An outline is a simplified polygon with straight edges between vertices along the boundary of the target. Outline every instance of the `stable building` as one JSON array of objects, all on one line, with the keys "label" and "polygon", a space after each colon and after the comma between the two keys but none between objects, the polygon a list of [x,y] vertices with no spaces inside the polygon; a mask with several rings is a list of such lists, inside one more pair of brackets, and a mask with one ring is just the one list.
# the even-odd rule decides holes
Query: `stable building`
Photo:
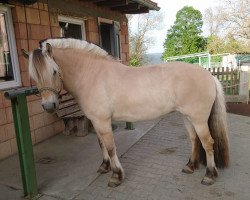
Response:
[{"label": "stable building", "polygon": [[[28,61],[22,56],[21,49],[31,51],[39,47],[39,41],[44,39],[58,37],[69,37],[84,40],[96,44],[100,46],[112,55],[119,58],[124,64],[128,64],[129,56],[128,21],[125,14],[138,14],[160,9],[157,4],[149,0],[38,0],[0,0],[0,160],[5,158],[17,152],[14,124],[12,114],[11,102],[4,98],[4,91],[12,88],[27,87],[33,86],[34,82],[30,79],[28,71]],[[48,138],[60,133],[64,130],[64,122],[55,114],[49,114],[43,111],[39,96],[33,96],[27,97],[29,113],[29,119],[33,144],[38,143]]]}]

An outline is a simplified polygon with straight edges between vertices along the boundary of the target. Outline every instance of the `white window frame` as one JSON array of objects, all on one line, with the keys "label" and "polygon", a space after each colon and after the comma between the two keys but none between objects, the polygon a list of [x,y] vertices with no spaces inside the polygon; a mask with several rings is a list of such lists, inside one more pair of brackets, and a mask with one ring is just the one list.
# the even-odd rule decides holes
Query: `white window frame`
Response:
[{"label": "white window frame", "polygon": [[0,90],[17,87],[21,86],[21,80],[19,64],[18,59],[16,44],[14,31],[12,17],[11,13],[11,9],[8,7],[7,7],[0,5],[0,13],[4,14],[5,16],[5,24],[8,38],[8,42],[11,56],[11,61],[12,63],[14,80],[10,81],[0,82]]},{"label": "white window frame", "polygon": [[82,36],[83,40],[86,40],[86,34],[85,23],[83,18],[76,18],[60,15],[58,17],[59,22],[64,22],[74,24],[80,25],[81,27]]}]

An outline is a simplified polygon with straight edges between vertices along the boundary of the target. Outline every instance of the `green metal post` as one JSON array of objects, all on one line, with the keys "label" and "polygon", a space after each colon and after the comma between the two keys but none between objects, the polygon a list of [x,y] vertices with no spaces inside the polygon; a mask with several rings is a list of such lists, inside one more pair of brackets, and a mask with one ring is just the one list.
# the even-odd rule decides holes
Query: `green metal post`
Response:
[{"label": "green metal post", "polygon": [[21,170],[22,178],[23,185],[24,195],[25,196],[29,198],[33,198],[38,195],[38,191],[37,184],[35,167],[33,151],[30,129],[28,113],[26,97],[27,96],[23,93],[24,94],[19,94],[14,98],[11,99],[13,115],[15,126],[16,136],[19,155],[20,166]]},{"label": "green metal post", "polygon": [[131,122],[126,122],[126,129],[130,130],[134,130],[135,128],[134,129],[134,124]]}]

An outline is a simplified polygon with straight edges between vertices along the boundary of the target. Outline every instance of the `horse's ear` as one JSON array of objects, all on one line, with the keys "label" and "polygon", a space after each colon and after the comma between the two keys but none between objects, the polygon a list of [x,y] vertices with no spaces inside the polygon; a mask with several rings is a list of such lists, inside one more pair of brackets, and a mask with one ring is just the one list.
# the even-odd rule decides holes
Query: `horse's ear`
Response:
[{"label": "horse's ear", "polygon": [[52,46],[48,43],[46,43],[46,50],[49,56],[52,56]]},{"label": "horse's ear", "polygon": [[28,59],[29,58],[29,54],[26,50],[22,49],[21,48],[22,55],[26,58]]}]

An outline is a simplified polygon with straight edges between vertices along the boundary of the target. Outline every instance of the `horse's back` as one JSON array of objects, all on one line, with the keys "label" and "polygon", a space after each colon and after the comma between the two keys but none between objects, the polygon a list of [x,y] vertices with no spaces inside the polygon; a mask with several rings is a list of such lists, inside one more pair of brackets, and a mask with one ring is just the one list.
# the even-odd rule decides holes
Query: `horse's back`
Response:
[{"label": "horse's back", "polygon": [[201,67],[197,65],[183,62],[171,62],[167,63],[163,63],[155,66],[166,68],[165,69],[167,73],[171,73],[177,75],[177,74],[181,76],[185,76],[187,75],[191,77],[196,77],[200,75],[206,76],[210,76],[211,75],[210,72]]},{"label": "horse's back", "polygon": [[191,64],[187,63],[178,62],[174,62],[161,65],[166,67],[166,74],[172,74],[172,82],[174,87],[174,91],[176,95],[176,109],[186,115],[197,116],[204,116],[205,119],[209,116],[212,106],[216,96],[216,88],[215,84],[214,79],[210,72],[196,65]]},{"label": "horse's back", "polygon": [[[157,117],[172,111],[177,110],[185,114],[189,114],[189,112],[193,110],[198,112],[202,109],[209,110],[215,97],[214,83],[213,78],[209,72],[195,65],[185,63],[176,62],[172,63],[166,63],[149,67],[144,67],[135,69],[127,67],[121,68],[118,70],[114,70],[113,78],[118,80],[115,85],[113,84],[109,84],[111,93],[110,98],[113,104],[113,116],[120,120],[128,118],[132,121],[143,120]],[[204,107],[202,101],[208,101],[210,104]],[[109,78],[110,83],[112,82],[112,78]]]}]

